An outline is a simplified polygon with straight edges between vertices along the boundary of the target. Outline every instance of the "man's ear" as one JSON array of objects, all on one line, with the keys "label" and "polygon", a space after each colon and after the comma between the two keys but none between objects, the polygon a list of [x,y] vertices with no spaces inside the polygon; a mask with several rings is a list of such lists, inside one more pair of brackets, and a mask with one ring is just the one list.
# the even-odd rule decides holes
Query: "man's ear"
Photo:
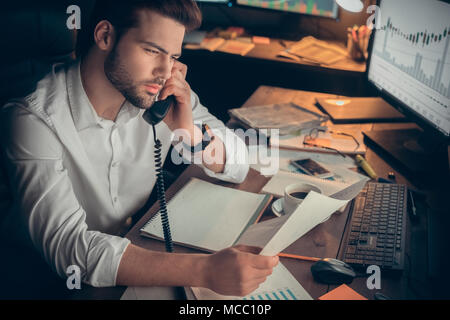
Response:
[{"label": "man's ear", "polygon": [[101,20],[96,26],[94,30],[94,40],[98,48],[103,51],[109,51],[113,48],[115,39],[115,32],[114,28],[110,22],[106,20]]}]

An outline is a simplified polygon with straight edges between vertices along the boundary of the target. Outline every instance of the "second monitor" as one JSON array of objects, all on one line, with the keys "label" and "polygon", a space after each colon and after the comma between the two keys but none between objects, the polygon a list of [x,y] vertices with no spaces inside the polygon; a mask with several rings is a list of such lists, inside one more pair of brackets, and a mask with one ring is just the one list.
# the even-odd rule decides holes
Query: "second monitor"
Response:
[{"label": "second monitor", "polygon": [[238,5],[249,6],[260,8],[289,12],[312,15],[324,17],[328,17],[336,19],[338,11],[338,7],[335,0],[237,0],[236,2]]}]

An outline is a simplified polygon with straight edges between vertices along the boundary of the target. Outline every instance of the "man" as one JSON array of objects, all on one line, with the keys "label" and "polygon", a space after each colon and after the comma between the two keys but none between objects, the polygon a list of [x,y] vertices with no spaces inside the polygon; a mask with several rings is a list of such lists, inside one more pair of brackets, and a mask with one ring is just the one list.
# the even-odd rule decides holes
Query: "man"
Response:
[{"label": "man", "polygon": [[154,153],[152,128],[142,118],[143,109],[151,108],[154,101],[173,95],[176,101],[163,121],[156,126],[156,132],[163,145],[162,155],[166,156],[174,131],[182,129],[187,135],[191,146],[197,145],[202,134],[195,121],[207,122],[214,137],[203,152],[203,167],[208,175],[236,183],[243,182],[249,167],[238,160],[246,151],[242,141],[233,146],[222,140],[227,129],[202,106],[185,79],[187,68],[178,61],[185,31],[200,25],[200,13],[194,2],[189,0],[98,1],[86,41],[81,40],[81,62],[70,66],[55,66],[54,71],[39,82],[36,91],[23,99],[13,100],[2,109],[2,136],[6,155],[5,160],[15,201],[4,225],[11,229],[22,231],[22,237],[28,238],[45,259],[60,276],[64,277],[68,266],[75,265],[80,267],[83,281],[94,286],[134,285],[141,286],[195,286],[206,287],[224,295],[247,295],[268,277],[279,258],[257,256],[257,248],[242,246],[228,248],[214,254],[173,254],[149,251],[131,244],[128,240],[115,235],[125,221],[144,204],[155,183]]}]

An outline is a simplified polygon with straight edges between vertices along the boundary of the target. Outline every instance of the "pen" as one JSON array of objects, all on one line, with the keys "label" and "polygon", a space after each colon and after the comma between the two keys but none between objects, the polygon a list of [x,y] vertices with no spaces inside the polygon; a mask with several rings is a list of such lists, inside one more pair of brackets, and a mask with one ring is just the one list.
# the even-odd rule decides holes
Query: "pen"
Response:
[{"label": "pen", "polygon": [[410,197],[411,205],[411,211],[412,215],[414,218],[417,217],[417,213],[415,204],[414,199],[412,193],[411,189],[410,191],[409,189],[408,192]]},{"label": "pen", "polygon": [[361,155],[357,155],[356,157],[356,161],[357,165],[363,169],[372,179],[377,180],[377,175],[373,169],[369,164]]},{"label": "pen", "polygon": [[290,254],[284,253],[279,253],[278,256],[281,257],[294,259],[308,261],[314,261],[314,262],[322,260],[321,258],[310,257],[297,255]]},{"label": "pen", "polygon": [[279,40],[279,43],[285,48],[287,48],[287,46],[284,40]]}]

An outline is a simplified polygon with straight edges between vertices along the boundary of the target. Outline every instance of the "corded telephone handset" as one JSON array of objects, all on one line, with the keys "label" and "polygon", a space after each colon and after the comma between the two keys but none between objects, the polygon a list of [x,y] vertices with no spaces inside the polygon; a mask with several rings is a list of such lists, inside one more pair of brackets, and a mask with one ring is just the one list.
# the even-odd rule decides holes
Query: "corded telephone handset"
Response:
[{"label": "corded telephone handset", "polygon": [[173,95],[171,95],[164,100],[156,101],[151,108],[148,109],[144,112],[143,117],[145,121],[152,125],[155,145],[155,156],[156,178],[157,193],[160,207],[159,211],[161,215],[162,226],[163,230],[166,249],[167,252],[173,252],[173,245],[168,217],[167,207],[165,195],[165,190],[163,172],[161,153],[162,144],[159,139],[156,138],[156,133],[155,126],[166,116],[171,105],[175,103],[175,99]]},{"label": "corded telephone handset", "polygon": [[[156,133],[155,126],[166,116],[171,105],[175,103],[175,97],[172,95],[163,100],[155,102],[152,107],[146,110],[143,115],[144,120],[151,125],[152,125],[155,145],[155,156],[156,178],[157,193],[160,207],[159,211],[161,215],[161,219],[166,249],[167,252],[173,252],[173,245],[168,217],[168,216],[164,182],[162,161],[161,154],[162,145],[159,139],[156,138]],[[178,292],[178,299],[187,300],[186,292],[183,287],[176,287],[176,291]]]}]

